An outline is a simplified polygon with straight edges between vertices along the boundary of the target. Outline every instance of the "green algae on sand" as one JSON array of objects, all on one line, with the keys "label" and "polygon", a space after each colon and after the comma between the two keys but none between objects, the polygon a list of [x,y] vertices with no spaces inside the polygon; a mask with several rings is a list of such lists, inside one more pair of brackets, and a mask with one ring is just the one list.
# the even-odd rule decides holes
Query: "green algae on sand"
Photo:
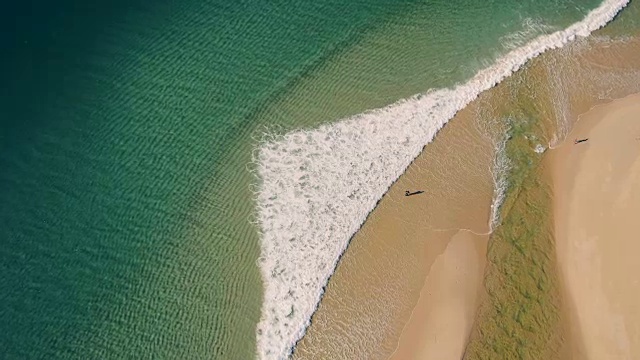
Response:
[{"label": "green algae on sand", "polygon": [[488,251],[488,263],[485,274],[486,296],[479,310],[472,334],[465,353],[465,359],[551,359],[558,353],[562,343],[562,331],[560,309],[561,304],[560,291],[556,271],[555,248],[552,230],[551,192],[546,177],[542,154],[534,151],[538,139],[544,139],[547,133],[541,109],[534,103],[533,98],[524,94],[516,94],[517,110],[509,112],[508,123],[510,129],[505,149],[510,165],[506,195],[501,209],[502,221],[491,236]]}]

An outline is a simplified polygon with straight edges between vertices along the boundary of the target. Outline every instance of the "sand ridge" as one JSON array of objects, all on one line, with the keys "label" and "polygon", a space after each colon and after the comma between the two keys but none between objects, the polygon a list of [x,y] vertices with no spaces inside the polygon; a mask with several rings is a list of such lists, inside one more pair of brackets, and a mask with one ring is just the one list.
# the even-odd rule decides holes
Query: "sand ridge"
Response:
[{"label": "sand ridge", "polygon": [[[555,226],[558,262],[564,287],[565,301],[569,309],[572,355],[576,359],[634,359],[640,357],[640,288],[640,263],[636,259],[640,246],[640,237],[636,229],[640,205],[640,95],[635,95],[595,108],[583,115],[568,139],[550,157],[554,171],[554,188]],[[590,140],[573,145],[575,138]]]},{"label": "sand ridge", "polygon": [[396,350],[391,359],[457,359],[462,358],[467,341],[473,325],[473,320],[484,289],[482,285],[488,239],[489,235],[477,235],[469,231],[461,230],[452,236],[445,250],[432,265],[419,300],[414,309],[411,318],[404,329]]}]

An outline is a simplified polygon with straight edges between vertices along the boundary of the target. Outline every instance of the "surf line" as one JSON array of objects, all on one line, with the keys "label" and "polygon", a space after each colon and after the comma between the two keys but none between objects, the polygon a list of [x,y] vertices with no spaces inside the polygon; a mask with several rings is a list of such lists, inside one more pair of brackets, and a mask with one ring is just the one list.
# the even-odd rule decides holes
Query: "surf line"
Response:
[{"label": "surf line", "polygon": [[588,13],[584,19],[560,31],[539,37],[497,59],[492,66],[480,71],[466,83],[451,89],[441,89],[409,98],[383,108],[357,115],[333,124],[272,137],[260,144],[254,158],[255,170],[258,180],[256,199],[256,217],[261,239],[261,254],[258,260],[264,286],[264,298],[261,318],[256,329],[257,357],[261,359],[286,359],[304,334],[321,299],[326,285],[350,240],[388,189],[433,138],[442,126],[483,91],[489,89],[516,71],[529,60],[547,50],[560,47],[578,37],[584,37],[610,22],[629,0],[607,0],[597,8]]}]

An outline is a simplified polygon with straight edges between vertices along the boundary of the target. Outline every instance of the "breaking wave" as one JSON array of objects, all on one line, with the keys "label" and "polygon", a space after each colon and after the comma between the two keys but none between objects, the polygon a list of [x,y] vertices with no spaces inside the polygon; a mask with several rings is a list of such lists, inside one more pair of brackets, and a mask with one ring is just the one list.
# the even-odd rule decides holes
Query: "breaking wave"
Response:
[{"label": "breaking wave", "polygon": [[260,181],[256,193],[258,226],[261,233],[261,253],[259,264],[265,288],[261,319],[257,327],[257,356],[261,359],[281,359],[289,356],[298,340],[302,338],[319,303],[325,287],[349,241],[365,220],[382,196],[449,119],[479,95],[516,71],[529,60],[547,50],[560,47],[578,37],[584,37],[608,23],[627,4],[629,0],[610,0],[590,12],[583,20],[555,33],[540,36],[496,60],[493,65],[479,72],[465,84],[418,95],[383,108],[314,129],[297,131],[263,141],[254,155],[255,169]]}]

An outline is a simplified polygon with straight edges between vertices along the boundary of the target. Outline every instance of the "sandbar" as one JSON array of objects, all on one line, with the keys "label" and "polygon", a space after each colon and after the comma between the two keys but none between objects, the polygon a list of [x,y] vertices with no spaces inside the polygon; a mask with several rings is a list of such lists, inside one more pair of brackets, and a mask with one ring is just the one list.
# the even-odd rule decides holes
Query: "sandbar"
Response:
[{"label": "sandbar", "polygon": [[[637,257],[640,252],[640,237],[637,227],[640,216],[640,95],[633,95],[594,108],[582,116],[565,142],[551,152],[549,159],[553,170],[555,231],[558,261],[570,338],[568,354],[575,359],[640,359],[640,262]],[[575,139],[589,139],[575,145]]]}]

